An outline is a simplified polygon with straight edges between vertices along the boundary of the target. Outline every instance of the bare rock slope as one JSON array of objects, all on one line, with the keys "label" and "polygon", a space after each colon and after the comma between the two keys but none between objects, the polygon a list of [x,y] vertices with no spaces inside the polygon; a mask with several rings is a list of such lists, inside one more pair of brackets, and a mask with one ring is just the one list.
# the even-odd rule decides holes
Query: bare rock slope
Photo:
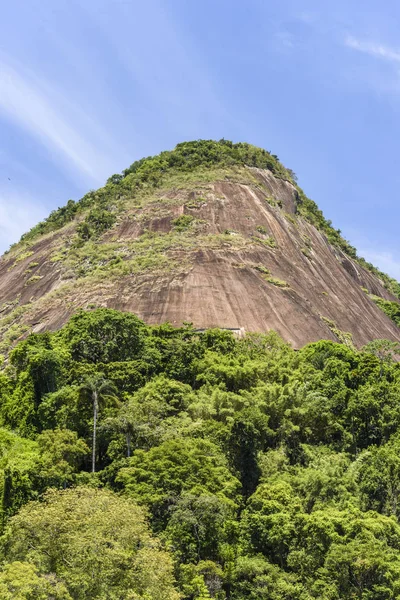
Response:
[{"label": "bare rock slope", "polygon": [[[61,326],[77,309],[104,306],[135,313],[147,323],[154,324],[168,321],[175,326],[191,321],[196,328],[218,327],[260,332],[273,329],[296,347],[321,339],[339,340],[360,346],[377,337],[400,341],[400,330],[373,301],[373,295],[394,302],[398,301],[387,282],[327,240],[327,236],[299,211],[299,191],[294,182],[268,169],[242,165],[195,169],[186,174],[172,173],[155,186],[146,184],[133,192],[126,187],[116,193],[119,183],[108,182],[107,194],[93,199],[62,226],[24,239],[0,259],[0,333],[3,351],[29,331],[53,330]],[[102,225],[108,214],[113,218]]]}]

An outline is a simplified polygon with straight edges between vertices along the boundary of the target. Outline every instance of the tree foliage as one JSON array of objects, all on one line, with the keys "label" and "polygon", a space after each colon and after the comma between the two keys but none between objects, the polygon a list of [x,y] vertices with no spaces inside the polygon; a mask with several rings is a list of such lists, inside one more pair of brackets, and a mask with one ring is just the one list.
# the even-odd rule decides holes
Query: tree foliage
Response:
[{"label": "tree foliage", "polygon": [[[400,595],[400,371],[395,344],[377,339],[359,351],[331,341],[318,341],[295,352],[273,332],[236,338],[229,332],[215,329],[200,333],[191,327],[146,326],[135,316],[106,309],[81,311],[59,332],[33,335],[16,345],[1,373],[0,483],[3,562],[0,573],[0,596],[5,598],[140,599],[293,600],[387,600]],[[95,447],[96,473],[89,456]]]},{"label": "tree foliage", "polygon": [[173,587],[172,563],[168,555],[160,549],[158,543],[149,533],[142,511],[131,501],[119,497],[110,492],[82,487],[59,492],[50,489],[44,496],[42,502],[30,502],[10,521],[6,531],[4,543],[8,557],[14,561],[26,562],[35,566],[39,573],[52,574],[64,584],[72,598],[86,600],[101,598],[119,599],[126,598],[145,600],[149,598],[164,598],[168,600],[177,600],[178,596]]}]

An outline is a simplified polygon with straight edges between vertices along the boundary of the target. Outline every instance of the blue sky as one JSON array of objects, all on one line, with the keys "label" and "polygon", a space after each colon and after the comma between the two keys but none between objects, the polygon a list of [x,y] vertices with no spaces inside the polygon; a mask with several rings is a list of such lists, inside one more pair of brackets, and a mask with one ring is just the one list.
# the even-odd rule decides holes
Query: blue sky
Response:
[{"label": "blue sky", "polygon": [[365,257],[400,280],[399,194],[400,118],[400,3],[390,0],[383,4],[373,0],[324,2],[317,0],[282,0],[274,3],[261,0],[203,0],[199,2],[176,0],[18,0],[3,3],[0,24],[0,248],[1,252],[51,210],[103,184],[110,174],[120,171],[140,157],[174,147],[180,141],[201,138],[244,140],[270,150],[298,174],[300,185]]}]

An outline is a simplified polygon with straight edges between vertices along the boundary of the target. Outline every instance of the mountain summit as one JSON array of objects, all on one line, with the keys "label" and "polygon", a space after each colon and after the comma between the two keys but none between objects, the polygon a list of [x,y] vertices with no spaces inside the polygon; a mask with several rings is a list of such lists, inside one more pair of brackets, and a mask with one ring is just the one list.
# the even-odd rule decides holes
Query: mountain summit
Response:
[{"label": "mountain summit", "polygon": [[80,308],[108,307],[135,313],[148,324],[168,322],[176,326],[189,321],[198,329],[217,327],[241,331],[266,331],[272,328],[296,347],[321,339],[330,339],[360,346],[377,337],[400,341],[400,285],[363,260],[297,185],[294,173],[282,165],[276,156],[248,144],[221,141],[182,142],[172,151],[137,161],[122,173],[111,177],[103,188],[90,192],[77,202],[71,200],[26,234],[0,260],[0,333],[3,351],[29,331],[55,330],[61,326]]}]

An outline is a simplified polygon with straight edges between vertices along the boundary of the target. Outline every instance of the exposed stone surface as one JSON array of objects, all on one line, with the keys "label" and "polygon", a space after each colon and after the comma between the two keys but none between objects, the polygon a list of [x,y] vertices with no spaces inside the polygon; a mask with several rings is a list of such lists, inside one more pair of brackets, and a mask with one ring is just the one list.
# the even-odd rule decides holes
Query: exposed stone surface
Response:
[{"label": "exposed stone surface", "polygon": [[[297,191],[293,185],[259,169],[249,169],[249,183],[223,180],[202,186],[201,192],[193,185],[156,194],[154,201],[139,208],[130,207],[99,243],[115,243],[121,249],[147,231],[166,236],[173,228],[173,220],[183,214],[192,215],[199,224],[184,244],[176,244],[165,252],[180,268],[127,273],[99,278],[81,277],[64,261],[53,256],[68,245],[75,231],[74,223],[39,240],[24,255],[11,253],[0,259],[0,319],[8,316],[9,324],[26,323],[34,331],[59,328],[79,307],[105,306],[133,312],[148,323],[162,323],[167,321],[177,326],[188,320],[197,328],[218,327],[256,331],[273,329],[296,347],[322,338],[336,340],[330,321],[341,331],[350,332],[356,345],[360,346],[375,338],[386,338],[400,341],[400,331],[361,288],[388,300],[396,300],[384,287],[380,280],[342,252],[329,244],[323,234],[296,215]],[[13,317],[15,306],[26,307]],[[219,236],[219,243],[213,245],[213,236]],[[211,243],[203,242],[208,234]]]}]

